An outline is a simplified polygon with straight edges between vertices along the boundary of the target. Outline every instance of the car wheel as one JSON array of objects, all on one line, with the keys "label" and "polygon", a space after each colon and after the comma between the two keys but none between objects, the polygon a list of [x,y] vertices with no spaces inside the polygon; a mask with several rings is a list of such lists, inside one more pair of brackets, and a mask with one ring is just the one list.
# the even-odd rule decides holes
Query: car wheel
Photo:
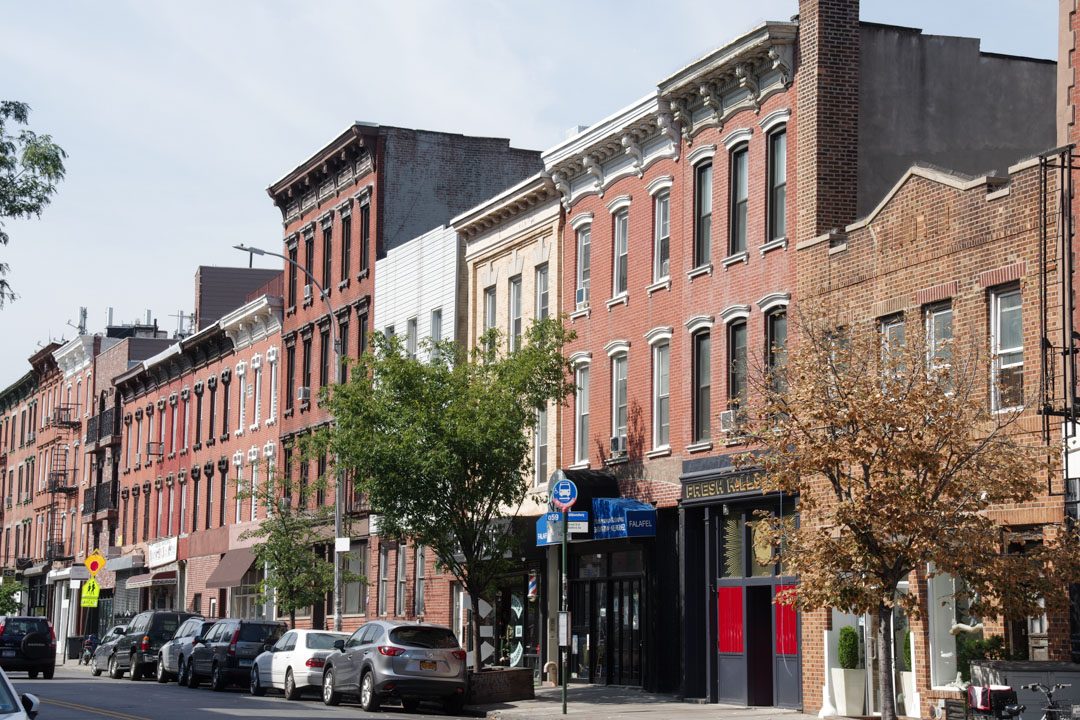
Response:
[{"label": "car wheel", "polygon": [[332,668],[324,672],[323,683],[323,690],[322,692],[324,704],[328,706],[334,706],[339,704],[341,700],[341,696],[334,688],[334,672]]},{"label": "car wheel", "polygon": [[143,665],[139,660],[137,655],[133,654],[130,658],[129,665],[129,679],[132,681],[138,681],[142,678],[144,670]]},{"label": "car wheel", "polygon": [[28,671],[28,677],[31,679],[35,679],[39,676],[39,671],[35,670],[32,670]]},{"label": "car wheel", "polygon": [[200,681],[195,668],[193,658],[187,665],[187,673],[188,671],[187,680],[187,687],[193,689],[200,687]]},{"label": "car wheel", "polygon": [[416,698],[403,698],[401,702],[403,709],[407,712],[415,712],[419,708],[420,700]]},{"label": "car wheel", "polygon": [[157,661],[155,672],[155,678],[157,682],[163,684],[169,682],[170,679],[169,674],[165,669],[163,658],[163,656],[159,655]]},{"label": "car wheel", "polygon": [[443,706],[444,712],[450,715],[457,715],[461,714],[464,708],[464,697],[456,695],[445,698],[443,702]]},{"label": "car wheel", "polygon": [[53,679],[55,672],[55,667],[53,666],[43,668],[42,673],[44,679],[49,680]]},{"label": "car wheel", "polygon": [[286,700],[300,700],[301,694],[296,685],[292,669],[288,667],[286,674],[284,684],[284,695]]},{"label": "car wheel", "polygon": [[120,679],[123,677],[124,671],[119,667],[117,658],[115,654],[110,656],[108,667],[108,673],[110,678],[115,679]]},{"label": "car wheel", "polygon": [[98,677],[102,674],[102,670],[97,665],[96,659],[91,658],[90,663],[90,671],[92,676]]},{"label": "car wheel", "polygon": [[373,673],[369,671],[364,673],[361,683],[360,690],[360,702],[362,709],[368,712],[373,712],[378,711],[381,703],[375,691]]},{"label": "car wheel", "polygon": [[178,668],[177,677],[178,685],[182,686],[186,686],[188,681],[187,668],[182,657],[178,659]]},{"label": "car wheel", "polygon": [[225,688],[225,678],[220,665],[214,664],[211,671],[210,685],[210,689],[216,692],[222,692]]},{"label": "car wheel", "polygon": [[266,689],[261,684],[258,669],[256,665],[253,665],[250,675],[249,688],[250,694],[254,696],[264,696],[266,693]]}]

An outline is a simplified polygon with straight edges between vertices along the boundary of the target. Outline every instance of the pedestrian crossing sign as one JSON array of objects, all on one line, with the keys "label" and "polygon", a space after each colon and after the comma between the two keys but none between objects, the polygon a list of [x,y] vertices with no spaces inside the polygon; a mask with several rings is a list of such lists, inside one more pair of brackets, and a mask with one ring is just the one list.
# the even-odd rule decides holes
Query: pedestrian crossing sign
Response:
[{"label": "pedestrian crossing sign", "polygon": [[100,588],[95,579],[91,578],[83,585],[80,606],[84,608],[94,608],[98,607],[98,601],[100,593]]}]

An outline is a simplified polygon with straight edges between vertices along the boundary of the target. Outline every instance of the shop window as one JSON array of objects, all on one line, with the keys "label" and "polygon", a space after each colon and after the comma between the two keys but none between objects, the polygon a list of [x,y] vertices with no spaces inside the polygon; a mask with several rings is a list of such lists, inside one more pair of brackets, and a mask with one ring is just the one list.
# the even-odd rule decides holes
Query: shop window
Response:
[{"label": "shop window", "polygon": [[983,635],[981,629],[968,632],[980,623],[968,613],[969,600],[966,596],[966,586],[962,580],[943,573],[927,579],[930,613],[930,629],[931,683],[935,688],[961,684],[964,669],[958,664],[958,654],[963,644]]},{"label": "shop window", "polygon": [[723,653],[742,653],[744,649],[743,632],[743,589],[739,587],[720,587],[717,592],[718,602],[718,652]]}]

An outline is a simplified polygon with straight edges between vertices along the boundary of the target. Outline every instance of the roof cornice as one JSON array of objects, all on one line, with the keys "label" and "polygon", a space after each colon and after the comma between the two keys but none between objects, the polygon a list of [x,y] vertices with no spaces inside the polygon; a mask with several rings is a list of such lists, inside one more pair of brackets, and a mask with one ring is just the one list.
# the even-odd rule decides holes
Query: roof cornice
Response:
[{"label": "roof cornice", "polygon": [[508,221],[557,197],[556,189],[550,178],[541,173],[532,176],[476,207],[461,214],[451,221],[453,228],[467,241],[488,230]]}]

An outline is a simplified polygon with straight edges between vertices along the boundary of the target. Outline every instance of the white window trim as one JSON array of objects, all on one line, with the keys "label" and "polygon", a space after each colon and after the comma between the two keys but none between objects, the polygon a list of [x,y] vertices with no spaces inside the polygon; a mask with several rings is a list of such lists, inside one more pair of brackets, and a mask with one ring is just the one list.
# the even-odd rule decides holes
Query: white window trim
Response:
[{"label": "white window trim", "polygon": [[742,144],[749,142],[753,134],[753,128],[740,128],[731,132],[723,139],[723,143],[726,149],[730,152]]},{"label": "white window trim", "polygon": [[576,215],[569,223],[570,227],[576,232],[583,228],[583,227],[592,223],[594,216],[592,212],[586,212]]},{"label": "white window trim", "polygon": [[[611,379],[611,425],[612,437],[625,435],[629,429],[629,410],[630,406],[629,389],[630,376],[628,352],[626,350],[610,355]],[[626,428],[621,432],[618,426],[618,397],[617,386],[619,379],[615,367],[621,361],[625,367],[625,383],[624,394],[626,413]]]},{"label": "white window trim", "polygon": [[609,358],[613,358],[618,355],[627,353],[630,347],[630,341],[623,339],[618,339],[608,342],[604,347],[604,349]]},{"label": "white window trim", "polygon": [[[627,295],[629,290],[630,267],[629,263],[630,247],[629,214],[628,216],[629,201],[626,205],[618,208],[612,215],[612,299],[619,298]],[[617,289],[617,279],[620,258],[618,245],[619,241],[619,221],[625,221],[626,275],[625,287]],[[590,279],[591,277],[591,236],[590,238]]]},{"label": "white window trim", "polygon": [[[670,411],[671,386],[670,377],[671,347],[670,342],[671,336],[669,327],[666,336],[662,335],[654,341],[649,341],[652,349],[652,386],[652,452],[670,449],[671,416]],[[668,386],[667,398],[668,402],[668,442],[657,443],[660,426],[658,422],[658,409],[661,398],[658,390],[660,382],[658,358],[661,350],[667,348],[667,364]]]},{"label": "white window trim", "polygon": [[691,335],[703,330],[707,330],[711,331],[714,325],[714,317],[710,315],[697,315],[688,319],[684,324],[687,332]]},{"label": "white window trim", "polygon": [[1023,408],[1023,404],[1011,406],[1000,406],[1000,391],[998,385],[999,376],[1003,367],[1000,361],[1000,355],[1020,351],[1021,357],[1020,363],[1007,366],[1011,368],[1018,365],[1023,373],[1024,361],[1024,355],[1023,337],[1021,333],[1021,346],[1004,349],[999,346],[997,337],[1000,319],[1000,302],[1002,297],[1015,294],[1020,297],[1020,310],[1022,319],[1023,305],[1023,298],[1021,290],[1017,285],[991,289],[991,326],[990,331],[991,348],[993,360],[991,378],[991,399],[993,412],[998,413],[1015,411]]},{"label": "white window trim", "polygon": [[[590,413],[588,399],[591,381],[590,372],[592,362],[588,359],[574,361],[574,356],[571,356],[571,362],[575,371],[575,382],[578,386],[575,391],[574,418],[574,459],[575,465],[585,465],[589,464],[588,437],[581,437],[582,418],[588,419]],[[586,403],[581,404],[580,377],[581,372],[586,373]]]},{"label": "white window trim", "polygon": [[651,197],[655,197],[662,192],[672,190],[674,179],[673,175],[665,175],[656,177],[646,185],[646,190]]},{"label": "white window trim", "polygon": [[780,126],[788,124],[791,114],[791,110],[786,108],[773,111],[759,121],[759,126],[765,134],[770,134]]},{"label": "white window trim", "polygon": [[721,312],[721,319],[724,324],[728,324],[740,320],[746,320],[750,317],[750,305],[740,304],[730,305]]},{"label": "white window trim", "polygon": [[612,216],[624,211],[628,211],[631,204],[632,198],[628,193],[617,197],[610,201],[607,205],[607,209]]},{"label": "white window trim", "polygon": [[784,292],[774,292],[766,295],[756,301],[757,306],[765,315],[780,307],[786,308],[790,303],[790,293]]},{"label": "white window trim", "polygon": [[701,145],[688,154],[686,159],[689,166],[694,167],[703,161],[710,160],[715,156],[717,148],[715,144],[709,145]]},{"label": "white window trim", "polygon": [[[657,191],[653,196],[653,271],[652,275],[654,284],[660,283],[670,279],[671,251],[671,219],[670,182],[663,191]],[[661,235],[659,233],[659,225],[657,217],[658,204],[663,194],[666,194],[668,231],[666,236],[668,241],[668,269],[667,273],[661,273],[659,255]]]},{"label": "white window trim", "polygon": [[644,334],[644,337],[650,346],[655,346],[671,340],[673,336],[673,328],[670,326],[658,326],[651,329]]}]

